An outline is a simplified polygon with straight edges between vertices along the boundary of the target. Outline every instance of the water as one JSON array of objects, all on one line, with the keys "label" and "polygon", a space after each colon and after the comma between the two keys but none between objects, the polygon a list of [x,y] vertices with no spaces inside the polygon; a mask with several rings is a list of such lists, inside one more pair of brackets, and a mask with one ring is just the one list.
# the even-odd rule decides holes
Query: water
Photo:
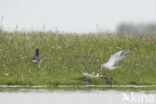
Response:
[{"label": "water", "polygon": [[141,91],[137,92],[129,91],[125,91],[107,90],[91,90],[87,91],[83,90],[66,91],[62,90],[20,90],[18,91],[13,91],[9,92],[3,91],[5,92],[0,92],[0,104],[155,104],[156,100],[156,93],[153,91]]}]

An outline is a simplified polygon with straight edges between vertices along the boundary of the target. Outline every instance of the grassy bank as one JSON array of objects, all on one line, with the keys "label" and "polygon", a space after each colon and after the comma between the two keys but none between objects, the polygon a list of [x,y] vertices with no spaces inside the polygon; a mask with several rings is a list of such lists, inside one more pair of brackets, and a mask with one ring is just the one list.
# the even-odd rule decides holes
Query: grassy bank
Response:
[{"label": "grassy bank", "polygon": [[[118,63],[117,66],[121,66],[118,69],[111,71],[110,75],[113,77],[114,84],[156,84],[156,36],[152,35],[132,35],[128,34],[122,35],[93,34],[83,35],[63,34],[55,33],[41,33],[33,32],[26,35],[23,33],[0,33],[0,84],[44,84],[48,85],[53,84],[99,84],[109,84],[109,82],[103,79],[97,78],[84,78],[80,71],[81,70],[87,71],[89,73],[93,72],[97,72],[99,66],[107,61],[111,55],[118,51],[122,49],[131,50],[132,53]],[[40,48],[40,53],[43,61],[40,68],[36,67],[39,65],[32,63],[31,60],[35,53],[34,53],[36,48]],[[107,71],[103,70],[102,74],[106,76],[106,72]]]}]

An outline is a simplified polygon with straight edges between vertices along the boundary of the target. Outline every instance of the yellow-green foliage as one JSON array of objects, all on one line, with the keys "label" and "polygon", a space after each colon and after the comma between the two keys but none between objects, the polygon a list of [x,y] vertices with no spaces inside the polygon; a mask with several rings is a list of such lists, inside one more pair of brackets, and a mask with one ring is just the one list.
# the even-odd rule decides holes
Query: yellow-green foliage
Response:
[{"label": "yellow-green foliage", "polygon": [[[135,35],[127,34],[121,35],[93,34],[87,34],[83,35],[54,33],[46,33],[32,32],[27,34],[21,33],[0,33],[0,84],[53,84],[106,84],[110,84],[106,80],[98,78],[84,78],[80,71],[83,70],[89,73],[95,72],[95,73],[99,70],[99,66],[107,61],[111,55],[117,52],[122,49],[131,51],[131,53],[116,65],[121,67],[114,70],[109,74],[113,77],[115,84],[156,84],[156,35]],[[40,68],[38,68],[38,65],[31,62],[31,60],[35,53],[36,48],[40,48],[40,55],[43,61]],[[102,74],[107,76],[106,70],[103,70]]]}]

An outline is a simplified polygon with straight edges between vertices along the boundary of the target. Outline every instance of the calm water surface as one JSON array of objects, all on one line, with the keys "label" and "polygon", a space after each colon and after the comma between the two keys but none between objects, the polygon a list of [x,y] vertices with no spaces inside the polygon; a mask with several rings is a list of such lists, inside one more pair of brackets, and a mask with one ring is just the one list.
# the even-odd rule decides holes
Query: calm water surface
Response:
[{"label": "calm water surface", "polygon": [[129,91],[125,91],[107,90],[95,90],[87,91],[81,90],[73,91],[55,90],[54,91],[48,90],[30,90],[28,91],[22,90],[18,91],[16,91],[6,92],[7,91],[0,92],[0,104],[156,104],[156,92],[152,91],[141,91],[137,92]]}]

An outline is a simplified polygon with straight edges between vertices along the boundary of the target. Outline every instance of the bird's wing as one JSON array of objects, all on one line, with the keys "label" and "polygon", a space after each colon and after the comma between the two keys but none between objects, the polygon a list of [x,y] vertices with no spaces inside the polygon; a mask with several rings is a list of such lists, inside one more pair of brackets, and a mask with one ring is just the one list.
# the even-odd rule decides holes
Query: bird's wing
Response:
[{"label": "bird's wing", "polygon": [[122,59],[128,54],[129,54],[129,51],[126,51],[122,50],[118,52],[113,55],[112,54],[110,58],[105,64],[106,66],[111,67],[112,67],[118,62]]},{"label": "bird's wing", "polygon": [[92,78],[97,77],[95,75],[89,74],[85,76]]},{"label": "bird's wing", "polygon": [[84,76],[92,78],[97,76],[90,74],[89,74],[86,72],[81,72]]}]

